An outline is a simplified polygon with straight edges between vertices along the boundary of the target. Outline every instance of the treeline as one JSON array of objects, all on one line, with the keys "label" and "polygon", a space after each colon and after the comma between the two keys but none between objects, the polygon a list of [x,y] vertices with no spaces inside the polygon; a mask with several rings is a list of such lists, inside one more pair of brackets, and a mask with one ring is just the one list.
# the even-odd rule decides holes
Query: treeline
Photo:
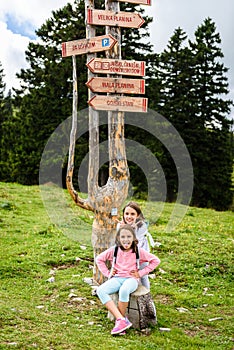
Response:
[{"label": "treeline", "polygon": [[[194,189],[191,204],[202,207],[209,207],[219,210],[229,209],[232,202],[232,173],[233,157],[232,150],[233,136],[229,116],[232,104],[227,98],[228,90],[227,69],[223,63],[223,54],[220,47],[221,39],[213,20],[207,17],[194,33],[194,41],[188,40],[187,34],[180,28],[176,28],[165,50],[159,54],[154,53],[149,39],[148,28],[153,19],[144,15],[144,10],[132,4],[121,3],[121,9],[125,11],[139,11],[146,21],[141,29],[121,28],[122,42],[122,58],[146,62],[146,95],[149,100],[149,108],[161,114],[174,126],[182,138],[189,152],[192,162],[194,174]],[[58,125],[69,117],[72,111],[72,65],[70,59],[61,59],[61,43],[68,41],[86,37],[84,1],[76,1],[74,6],[69,4],[57,11],[36,31],[40,43],[30,43],[26,52],[26,57],[30,68],[21,70],[17,75],[21,82],[21,89],[13,89],[5,98],[4,70],[0,63],[0,180],[30,185],[38,183],[40,160],[47,141]],[[126,126],[125,137],[145,145],[157,158],[163,169],[167,185],[167,200],[172,202],[176,199],[178,188],[177,169],[167,149],[151,134],[139,128]],[[77,62],[79,110],[87,109],[87,89],[85,83],[87,79],[86,55],[76,57]],[[141,196],[148,191],[145,175],[132,160],[130,164],[131,180],[135,193]],[[88,132],[77,140],[76,163],[77,169],[88,151]],[[108,175],[108,167],[105,163],[100,170],[100,185],[102,185]],[[106,126],[102,126],[100,142],[107,138]],[[96,35],[103,35],[105,28],[97,27]],[[62,166],[61,172],[66,173],[66,160]],[[104,6],[96,4],[96,8]]]}]

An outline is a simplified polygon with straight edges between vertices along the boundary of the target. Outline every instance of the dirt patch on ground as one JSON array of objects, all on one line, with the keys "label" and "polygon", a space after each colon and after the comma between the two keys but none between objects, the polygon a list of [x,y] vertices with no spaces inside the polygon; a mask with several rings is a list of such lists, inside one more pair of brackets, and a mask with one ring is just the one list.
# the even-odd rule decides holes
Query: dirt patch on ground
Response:
[{"label": "dirt patch on ground", "polygon": [[216,330],[210,327],[201,325],[193,325],[192,323],[196,323],[195,322],[191,322],[191,326],[192,326],[191,329],[188,329],[184,330],[184,333],[189,336],[192,337],[196,336],[198,335],[202,337],[203,336],[208,336],[212,334],[218,336],[220,336],[220,333]]},{"label": "dirt patch on ground", "polygon": [[162,304],[171,304],[172,302],[171,298],[169,297],[171,296],[160,294],[159,294],[155,296],[155,300],[158,302]]}]

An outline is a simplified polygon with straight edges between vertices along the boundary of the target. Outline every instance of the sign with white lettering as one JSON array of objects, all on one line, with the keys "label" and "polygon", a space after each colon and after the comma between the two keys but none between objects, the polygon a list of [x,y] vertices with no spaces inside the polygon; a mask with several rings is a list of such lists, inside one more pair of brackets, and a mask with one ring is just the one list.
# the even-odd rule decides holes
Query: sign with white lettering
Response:
[{"label": "sign with white lettering", "polygon": [[138,112],[147,112],[147,108],[148,100],[147,98],[137,97],[120,96],[112,95],[108,96],[100,95],[96,95],[88,101],[88,104],[92,107],[97,110],[114,111]]},{"label": "sign with white lettering", "polygon": [[140,28],[145,21],[144,20],[140,15],[139,13],[123,12],[117,12],[104,10],[100,10],[88,9],[87,16],[87,23],[90,24],[98,25],[111,26],[116,26],[132,28]]},{"label": "sign with white lettering", "polygon": [[145,80],[143,79],[111,78],[97,77],[93,77],[85,84],[94,92],[99,92],[116,93],[145,94]]},{"label": "sign with white lettering", "polygon": [[145,74],[145,63],[144,61],[122,60],[113,59],[97,58],[93,58],[86,64],[89,69],[92,73],[114,74],[124,75],[139,76],[144,76]]},{"label": "sign with white lettering", "polygon": [[112,35],[108,34],[108,35],[99,36],[90,38],[91,39],[84,39],[66,42],[62,43],[62,57],[66,57],[74,55],[78,55],[87,53],[92,52],[98,52],[102,51],[109,50],[117,43],[117,41]]}]

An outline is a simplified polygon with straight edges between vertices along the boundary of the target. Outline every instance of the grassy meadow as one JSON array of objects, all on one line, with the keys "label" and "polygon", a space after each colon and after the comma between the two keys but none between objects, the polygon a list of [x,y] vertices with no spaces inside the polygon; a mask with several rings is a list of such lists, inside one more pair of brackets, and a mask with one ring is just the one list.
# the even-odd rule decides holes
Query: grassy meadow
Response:
[{"label": "grassy meadow", "polygon": [[[126,336],[111,336],[112,323],[107,317],[107,312],[96,297],[92,295],[90,286],[83,280],[92,276],[93,256],[91,242],[92,213],[83,210],[75,206],[66,191],[60,190],[55,195],[53,191],[43,200],[39,186],[28,187],[15,184],[0,183],[0,245],[1,249],[0,272],[0,349],[81,350],[117,350],[121,349],[134,350],[192,350],[197,349],[216,350],[234,350],[233,315],[233,251],[234,213],[230,211],[224,212],[190,207],[180,224],[171,232],[165,231],[173,208],[173,204],[165,204],[162,213],[158,216],[159,204],[140,202],[144,213],[150,224],[150,231],[158,245],[152,251],[161,259],[161,263],[151,276],[151,293],[157,309],[158,323],[146,333],[132,328],[128,330]],[[162,331],[167,327],[170,331]]]}]

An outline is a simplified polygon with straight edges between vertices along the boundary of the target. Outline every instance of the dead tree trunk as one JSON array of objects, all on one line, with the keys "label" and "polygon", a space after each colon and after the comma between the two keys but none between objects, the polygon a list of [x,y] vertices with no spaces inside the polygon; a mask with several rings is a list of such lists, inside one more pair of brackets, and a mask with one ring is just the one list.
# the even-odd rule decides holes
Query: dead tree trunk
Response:
[{"label": "dead tree trunk", "polygon": [[[132,323],[133,327],[143,330],[148,328],[151,325],[155,325],[157,322],[156,308],[153,300],[149,290],[144,287],[145,286],[140,285],[135,292],[131,293],[127,311],[127,315],[129,319]],[[115,293],[110,296],[115,303],[118,306],[118,293]],[[108,311],[108,318],[113,321],[115,320],[114,316]]]},{"label": "dead tree trunk", "polygon": [[[72,179],[74,164],[75,141],[77,118],[77,88],[76,73],[73,76],[73,119],[69,152],[69,159],[67,171],[67,187],[74,201],[83,208],[94,212],[95,216],[92,229],[92,242],[94,253],[94,258],[101,252],[113,245],[116,232],[116,223],[114,219],[127,196],[129,183],[129,173],[125,150],[124,129],[124,112],[108,112],[108,138],[109,160],[109,177],[106,185],[99,187],[98,183],[99,163],[99,113],[91,107],[89,107],[89,161],[88,184],[88,198],[85,200],[80,198],[78,194],[73,188]],[[107,28],[107,34],[110,33],[118,40],[118,44],[115,45],[111,52],[108,52],[108,57],[121,59],[120,44],[120,29],[113,29]],[[95,36],[95,27],[87,24],[87,9],[94,9],[94,4],[93,0],[86,0],[86,38],[88,39]],[[94,263],[93,279],[99,283],[102,283],[103,277]],[[106,9],[110,9],[110,6],[114,6],[117,12],[119,9],[119,4],[106,2]],[[87,53],[87,62],[97,55]],[[88,80],[95,74],[88,72]],[[93,93],[89,90],[89,99],[93,98]],[[73,58],[73,70],[75,69],[74,64],[75,58]]]}]

